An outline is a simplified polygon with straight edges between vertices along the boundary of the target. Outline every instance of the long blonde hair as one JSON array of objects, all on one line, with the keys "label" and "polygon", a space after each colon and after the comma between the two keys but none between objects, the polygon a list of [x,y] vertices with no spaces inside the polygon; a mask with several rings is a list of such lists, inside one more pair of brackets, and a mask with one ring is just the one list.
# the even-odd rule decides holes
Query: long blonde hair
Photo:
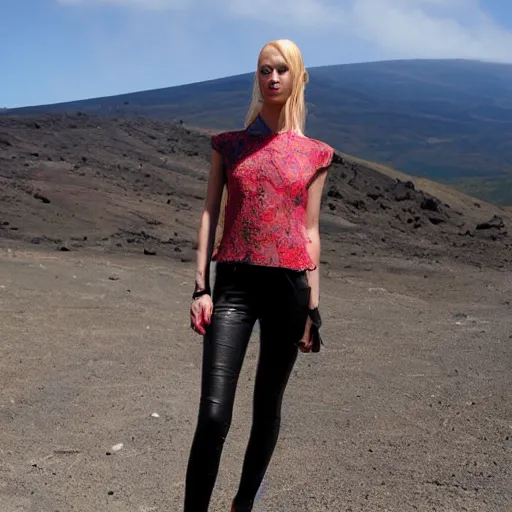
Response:
[{"label": "long blonde hair", "polygon": [[[307,112],[305,100],[305,87],[309,79],[309,76],[305,68],[301,52],[297,45],[288,39],[282,39],[267,43],[260,52],[260,55],[269,46],[273,47],[280,52],[288,66],[292,77],[293,83],[292,92],[285,105],[281,113],[281,117],[279,123],[279,131],[296,131],[305,134],[306,116]],[[246,118],[246,127],[250,125],[256,119],[262,108],[263,98],[259,87],[258,78],[258,71],[255,72],[252,99]]]}]

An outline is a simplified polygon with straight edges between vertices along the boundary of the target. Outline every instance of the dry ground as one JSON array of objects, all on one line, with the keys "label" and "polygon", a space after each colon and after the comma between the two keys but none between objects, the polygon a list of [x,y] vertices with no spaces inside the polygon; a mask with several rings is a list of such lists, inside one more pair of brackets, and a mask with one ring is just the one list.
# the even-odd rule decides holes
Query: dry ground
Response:
[{"label": "dry ground", "polygon": [[[186,463],[197,414],[202,340],[190,331],[187,314],[193,282],[195,236],[206,187],[210,147],[208,134],[175,123],[68,115],[0,118],[0,487],[0,512],[180,512]],[[322,210],[322,308],[326,346],[322,354],[301,354],[286,395],[281,438],[255,512],[413,512],[511,512],[512,506],[512,405],[510,400],[512,351],[512,210],[483,203],[426,180],[415,180],[391,170],[339,154],[329,174]],[[258,346],[255,332],[240,382],[234,421],[227,441],[211,511],[227,511],[235,491],[250,426],[251,396]]]},{"label": "dry ground", "polygon": [[[431,263],[427,265],[398,259],[347,257],[343,271],[324,268],[322,299],[326,345],[323,354],[301,354],[286,394],[280,441],[255,510],[273,512],[365,511],[509,512],[512,508],[512,406],[510,402],[512,337],[512,284],[510,272]],[[181,511],[185,467],[197,412],[202,341],[189,330],[187,317],[194,265],[157,256],[109,254],[96,248],[62,253],[0,240],[0,461],[0,512],[22,512],[175,512]],[[258,347],[256,331],[241,376],[234,420],[226,444],[211,511],[227,511],[236,486],[250,423],[251,394]]]}]

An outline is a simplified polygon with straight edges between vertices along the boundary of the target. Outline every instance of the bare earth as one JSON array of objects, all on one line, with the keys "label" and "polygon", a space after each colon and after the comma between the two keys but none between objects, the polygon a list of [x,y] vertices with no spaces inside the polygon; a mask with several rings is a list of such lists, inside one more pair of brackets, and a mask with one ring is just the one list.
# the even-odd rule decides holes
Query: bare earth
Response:
[{"label": "bare earth", "polygon": [[[186,464],[197,415],[202,340],[189,329],[188,312],[194,272],[194,240],[205,190],[209,150],[208,135],[178,125],[142,120],[110,120],[80,116],[49,116],[38,118],[0,118],[0,471],[0,512],[180,512],[182,505]],[[338,158],[330,173],[322,211],[322,309],[326,347],[321,354],[300,354],[285,397],[281,437],[254,512],[413,512],[510,512],[512,508],[512,263],[512,210],[486,204],[424,180],[407,181],[409,177],[344,156]],[[211,511],[227,512],[236,489],[251,421],[251,401],[258,346],[257,329],[242,372],[232,427],[227,440]]]},{"label": "bare earth", "polygon": [[[512,282],[509,274],[491,271],[471,272],[463,268],[418,267],[398,261],[366,261],[351,261],[351,269],[322,278],[326,347],[321,355],[301,354],[286,394],[281,438],[256,510],[267,511],[510,511],[512,506],[512,409],[510,401],[512,316],[511,311]],[[192,267],[163,259],[101,254],[92,252],[68,253],[3,249],[0,261],[0,328],[4,338],[0,350],[0,452],[2,461],[0,494],[1,512],[134,511],[179,511],[183,495],[185,466],[197,413],[201,342],[189,329],[187,316]],[[250,423],[251,394],[258,348],[256,331],[241,377],[234,420],[226,445],[211,511],[227,511],[236,486]]]}]

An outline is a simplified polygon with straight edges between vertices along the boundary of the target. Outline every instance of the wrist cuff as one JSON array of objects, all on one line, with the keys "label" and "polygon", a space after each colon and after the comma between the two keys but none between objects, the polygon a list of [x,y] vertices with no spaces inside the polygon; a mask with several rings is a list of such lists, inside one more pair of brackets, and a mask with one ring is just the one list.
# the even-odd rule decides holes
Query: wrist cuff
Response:
[{"label": "wrist cuff", "polygon": [[316,327],[320,328],[322,324],[322,322],[321,317],[318,306],[314,308],[310,308],[309,311],[309,316]]},{"label": "wrist cuff", "polygon": [[207,287],[206,289],[195,291],[193,293],[192,297],[194,300],[204,295],[210,295],[210,291]]}]

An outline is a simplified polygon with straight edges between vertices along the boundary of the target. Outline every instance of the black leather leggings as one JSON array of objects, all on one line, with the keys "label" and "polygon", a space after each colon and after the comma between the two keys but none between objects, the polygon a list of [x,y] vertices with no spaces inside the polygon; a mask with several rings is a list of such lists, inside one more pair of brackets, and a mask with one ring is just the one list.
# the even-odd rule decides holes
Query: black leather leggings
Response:
[{"label": "black leather leggings", "polygon": [[230,426],[237,382],[252,330],[256,321],[260,321],[260,350],[254,391],[252,428],[245,456],[239,488],[235,500],[235,511],[251,511],[254,500],[270,461],[278,439],[283,395],[298,352],[298,342],[302,337],[307,317],[310,291],[305,273],[277,268],[219,263],[213,292],[214,312],[204,340],[200,407],[186,475],[185,512],[207,512],[218,471],[223,446]]}]

